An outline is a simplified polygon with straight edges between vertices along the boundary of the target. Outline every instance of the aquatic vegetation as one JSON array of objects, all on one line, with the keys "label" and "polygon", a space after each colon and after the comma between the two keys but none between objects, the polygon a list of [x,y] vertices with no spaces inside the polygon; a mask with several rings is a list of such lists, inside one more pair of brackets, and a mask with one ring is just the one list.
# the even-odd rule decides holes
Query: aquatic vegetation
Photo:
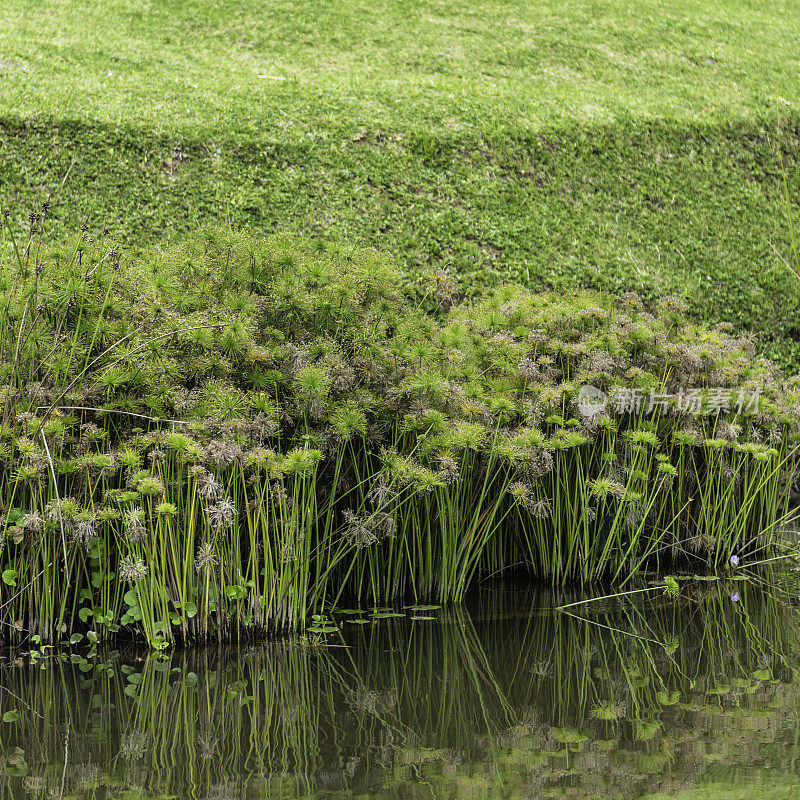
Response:
[{"label": "aquatic vegetation", "polygon": [[[749,785],[762,770],[787,784],[781,796],[791,796],[798,783],[795,764],[799,704],[797,610],[748,583],[741,608],[727,602],[728,585],[720,580],[702,599],[619,601],[586,620],[546,611],[563,599],[531,592],[485,591],[473,616],[460,603],[437,611],[438,623],[420,625],[404,619],[377,626],[355,626],[341,639],[348,647],[317,647],[297,635],[243,648],[191,648],[173,653],[150,653],[133,647],[53,652],[45,648],[22,650],[2,665],[4,690],[0,695],[0,798],[63,796],[200,797],[461,797],[479,788],[485,795],[605,798],[665,797],[710,780],[761,798]],[[677,643],[670,657],[662,644]]]},{"label": "aquatic vegetation", "polygon": [[757,562],[786,545],[778,530],[789,513],[789,492],[794,480],[799,385],[753,354],[750,340],[688,322],[672,306],[648,311],[636,296],[537,294],[513,285],[431,314],[402,292],[403,275],[386,257],[371,251],[347,254],[290,238],[257,239],[225,230],[202,230],[180,246],[128,259],[114,246],[83,231],[69,247],[46,246],[41,215],[33,215],[27,242],[18,242],[4,221],[0,299],[0,440],[2,519],[0,610],[4,637],[50,643],[89,631],[101,639],[118,634],[141,636],[158,649],[176,641],[252,637],[270,630],[293,630],[347,598],[373,605],[458,601],[478,578],[520,570],[551,584],[629,581],[679,565],[714,571]]}]

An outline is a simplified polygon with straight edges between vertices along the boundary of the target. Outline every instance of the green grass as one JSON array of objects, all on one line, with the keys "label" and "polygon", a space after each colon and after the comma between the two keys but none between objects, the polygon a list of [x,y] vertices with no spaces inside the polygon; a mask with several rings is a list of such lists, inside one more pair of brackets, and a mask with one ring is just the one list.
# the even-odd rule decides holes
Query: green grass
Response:
[{"label": "green grass", "polygon": [[297,231],[390,250],[410,272],[446,265],[468,289],[509,279],[536,288],[578,285],[617,292],[633,288],[649,300],[672,292],[686,297],[699,318],[724,319],[762,334],[765,352],[795,369],[800,362],[797,285],[780,259],[789,255],[782,162],[786,164],[791,202],[797,202],[797,155],[800,138],[799,21],[789,2],[579,2],[491,3],[255,3],[152,2],[143,10],[122,2],[103,2],[90,21],[80,3],[7,0],[0,15],[0,198],[20,221],[48,195],[55,201],[50,223],[57,238],[87,220],[92,229],[106,227],[133,247],[179,237],[203,222],[226,222],[263,231]]}]

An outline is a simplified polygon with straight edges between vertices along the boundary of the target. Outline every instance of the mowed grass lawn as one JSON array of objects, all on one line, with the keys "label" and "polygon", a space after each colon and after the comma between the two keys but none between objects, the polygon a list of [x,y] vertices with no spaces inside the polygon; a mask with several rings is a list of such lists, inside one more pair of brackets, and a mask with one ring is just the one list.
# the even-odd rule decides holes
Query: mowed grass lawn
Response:
[{"label": "mowed grass lawn", "polygon": [[772,0],[533,0],[525,2],[281,1],[120,0],[2,0],[0,14],[0,199],[23,228],[29,211],[51,197],[50,238],[71,234],[85,221],[93,231],[107,226],[130,249],[177,238],[202,223],[228,223],[265,231],[287,230],[390,251],[413,273],[446,266],[470,293],[485,284],[511,279],[535,287],[583,286],[615,291],[636,290],[649,299],[673,293],[685,298],[699,318],[730,321],[761,335],[766,353],[800,369],[799,290],[782,258],[790,258],[786,195],[797,212],[800,129],[800,19],[795,2]]}]

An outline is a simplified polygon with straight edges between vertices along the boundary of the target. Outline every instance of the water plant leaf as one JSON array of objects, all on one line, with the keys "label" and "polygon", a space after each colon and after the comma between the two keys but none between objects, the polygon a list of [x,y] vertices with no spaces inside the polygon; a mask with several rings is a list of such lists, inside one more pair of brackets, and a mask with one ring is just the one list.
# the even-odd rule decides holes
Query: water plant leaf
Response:
[{"label": "water plant leaf", "polygon": [[8,513],[6,517],[6,526],[11,527],[16,526],[21,524],[25,516],[25,510],[20,508],[13,508]]},{"label": "water plant leaf", "polygon": [[8,723],[12,723],[18,721],[19,717],[19,713],[17,709],[13,709],[5,712],[2,718],[3,722]]},{"label": "water plant leaf", "polygon": [[566,744],[580,744],[588,740],[588,736],[580,732],[563,728],[555,728],[552,733],[556,741]]},{"label": "water plant leaf", "polygon": [[680,699],[680,692],[676,691],[670,692],[666,690],[662,690],[657,693],[657,697],[658,701],[661,705],[668,706],[674,705],[678,703]]},{"label": "water plant leaf", "polygon": [[7,585],[12,587],[16,586],[16,580],[18,577],[18,572],[11,568],[6,568],[2,573],[2,581]]},{"label": "water plant leaf", "polygon": [[725,695],[731,693],[732,687],[728,684],[718,684],[708,690],[707,694],[719,696]]},{"label": "water plant leaf", "polygon": [[407,605],[403,608],[409,611],[426,611],[437,610],[441,609],[441,605]]},{"label": "water plant leaf", "polygon": [[652,740],[661,728],[661,723],[655,719],[654,721],[638,723],[635,729],[635,738],[640,741],[648,741]]}]

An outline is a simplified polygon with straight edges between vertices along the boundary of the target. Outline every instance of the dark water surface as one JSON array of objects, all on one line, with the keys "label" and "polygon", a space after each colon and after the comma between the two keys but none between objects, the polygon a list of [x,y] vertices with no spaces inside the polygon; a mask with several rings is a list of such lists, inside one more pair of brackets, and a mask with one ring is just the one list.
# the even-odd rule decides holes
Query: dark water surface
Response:
[{"label": "dark water surface", "polygon": [[656,592],[575,608],[579,616],[553,612],[553,596],[515,591],[485,591],[460,608],[406,611],[403,616],[341,615],[342,634],[326,637],[333,647],[295,639],[239,649],[202,649],[157,656],[126,649],[91,656],[85,650],[37,660],[7,654],[0,663],[0,739],[4,769],[0,778],[1,798],[521,798],[786,798],[800,797],[800,642],[797,611],[782,597],[742,582],[698,582],[682,585],[682,598],[674,601]]}]

